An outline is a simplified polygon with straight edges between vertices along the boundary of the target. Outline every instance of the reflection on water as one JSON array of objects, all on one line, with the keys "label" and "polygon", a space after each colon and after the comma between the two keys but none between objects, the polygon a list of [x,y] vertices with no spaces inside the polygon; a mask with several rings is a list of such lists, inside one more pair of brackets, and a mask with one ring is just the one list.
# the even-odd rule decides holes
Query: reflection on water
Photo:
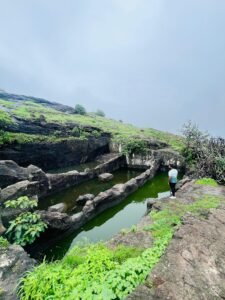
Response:
[{"label": "reflection on water", "polygon": [[123,202],[114,207],[109,209],[90,221],[78,231],[74,232],[65,238],[57,242],[46,254],[48,259],[63,257],[68,250],[78,242],[87,238],[91,242],[96,242],[109,239],[123,228],[128,228],[137,223],[146,211],[146,200],[149,198],[155,198],[169,195],[169,190],[167,173],[161,172],[131,195],[126,198]]},{"label": "reflection on water", "polygon": [[50,196],[44,198],[39,201],[39,209],[46,209],[50,206],[62,202],[66,204],[68,211],[70,211],[74,207],[76,199],[81,195],[88,194],[88,193],[96,195],[101,192],[111,188],[114,185],[120,183],[124,183],[134,177],[135,177],[142,172],[139,170],[120,169],[120,170],[113,172],[114,178],[108,182],[101,182],[96,178],[67,189]]}]

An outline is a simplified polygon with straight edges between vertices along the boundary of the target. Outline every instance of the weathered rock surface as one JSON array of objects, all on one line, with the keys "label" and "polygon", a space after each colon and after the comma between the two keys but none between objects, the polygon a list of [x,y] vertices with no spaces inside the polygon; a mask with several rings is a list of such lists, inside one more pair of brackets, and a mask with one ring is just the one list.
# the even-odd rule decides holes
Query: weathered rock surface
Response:
[{"label": "weathered rock surface", "polygon": [[96,177],[100,174],[106,172],[111,172],[116,170],[124,166],[126,162],[124,155],[115,155],[107,161],[103,163],[88,172],[79,172],[75,170],[64,173],[54,174],[46,174],[40,169],[32,165],[27,168],[20,168],[27,170],[29,176],[29,180],[24,180],[8,186],[1,190],[0,191],[0,201],[3,202],[9,199],[17,198],[25,195],[30,197],[34,195],[37,195],[39,199],[62,190],[78,184]]},{"label": "weathered rock surface", "polygon": [[14,144],[0,146],[0,155],[1,159],[6,160],[12,160],[22,166],[27,166],[30,164],[36,165],[46,171],[47,170],[65,167],[93,160],[96,156],[105,153],[109,151],[109,141],[110,137],[107,135],[103,135],[98,138],[91,137],[85,140],[77,139],[72,140],[72,139],[57,141],[53,143],[44,142],[40,143],[26,143],[18,145]]},{"label": "weathered rock surface", "polygon": [[[183,223],[175,234],[166,252],[147,279],[145,283],[139,287],[126,298],[130,300],[198,300],[204,300],[225,299],[225,206],[223,205],[217,209],[211,209],[209,213],[203,217],[195,216],[188,214],[183,218]],[[199,198],[206,194],[225,196],[225,189],[221,187],[199,186],[191,182],[186,182],[177,194],[177,201],[184,203],[193,203],[195,197]]]},{"label": "weathered rock surface", "polygon": [[15,184],[9,186],[4,189],[1,190],[1,201],[4,202],[7,200],[11,199],[15,199],[21,196],[27,195],[25,196],[31,197],[36,194],[39,189],[39,184],[37,181],[31,182],[27,180],[23,181],[21,181]]},{"label": "weathered rock surface", "polygon": [[56,229],[62,231],[64,231],[70,228],[73,224],[73,222],[71,218],[68,214],[59,212],[57,211],[38,211],[38,212],[43,220],[51,229]]},{"label": "weathered rock surface", "polygon": [[102,173],[104,174],[100,174],[98,177],[99,180],[103,182],[109,181],[114,178],[113,174],[109,173]]},{"label": "weathered rock surface", "polygon": [[0,299],[9,300],[13,300],[17,299],[16,294],[16,287],[20,278],[24,276],[25,272],[29,270],[35,265],[35,261],[29,257],[27,253],[23,249],[23,248],[17,245],[12,245],[7,248],[0,247],[0,289],[1,287],[0,294]]},{"label": "weathered rock surface", "polygon": [[34,181],[42,181],[46,180],[46,174],[39,168],[33,165],[31,165],[26,168],[20,167],[18,164],[11,160],[0,160],[0,188],[3,188],[9,185],[11,185],[17,182],[25,180]]},{"label": "weathered rock surface", "polygon": [[48,208],[48,211],[51,212],[58,212],[62,213],[66,211],[66,207],[67,208],[65,203],[59,203],[54,205],[53,205]]},{"label": "weathered rock surface", "polygon": [[76,201],[77,205],[81,205],[81,206],[85,205],[86,202],[90,200],[93,200],[95,196],[96,195],[90,194],[84,194],[86,195],[82,195],[78,197]]}]

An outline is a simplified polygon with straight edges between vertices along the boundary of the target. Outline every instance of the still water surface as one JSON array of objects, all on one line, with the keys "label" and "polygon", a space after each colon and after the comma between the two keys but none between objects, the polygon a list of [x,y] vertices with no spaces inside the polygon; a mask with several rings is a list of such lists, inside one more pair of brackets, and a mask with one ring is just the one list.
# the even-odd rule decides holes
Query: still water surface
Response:
[{"label": "still water surface", "polygon": [[140,219],[146,212],[146,200],[149,198],[156,198],[159,196],[165,196],[169,195],[168,178],[166,172],[160,172],[151,180],[144,185],[118,205],[103,212],[83,226],[80,230],[73,233],[59,241],[50,249],[45,254],[48,259],[58,259],[63,257],[67,251],[77,243],[83,241],[86,239],[91,242],[95,242],[107,240],[124,228],[128,228],[135,224],[137,224]]}]

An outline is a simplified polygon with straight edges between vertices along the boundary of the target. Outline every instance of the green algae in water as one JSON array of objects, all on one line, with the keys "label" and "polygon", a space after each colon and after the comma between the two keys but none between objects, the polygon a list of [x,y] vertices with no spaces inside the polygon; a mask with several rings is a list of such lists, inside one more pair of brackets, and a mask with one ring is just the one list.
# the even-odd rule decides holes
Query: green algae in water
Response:
[{"label": "green algae in water", "polygon": [[65,203],[69,212],[75,205],[76,199],[81,195],[88,194],[92,194],[96,195],[103,191],[109,189],[116,184],[120,183],[124,183],[129,180],[139,175],[142,171],[138,170],[120,169],[120,170],[113,172],[114,178],[108,182],[101,182],[96,178],[82,183],[78,185],[44,198],[40,200],[38,208],[42,210],[42,209],[46,209],[50,206],[54,205],[61,202]]},{"label": "green algae in water", "polygon": [[124,228],[130,228],[134,224],[138,223],[139,219],[146,213],[146,200],[149,198],[157,198],[159,193],[169,191],[167,172],[159,172],[153,179],[149,181],[135,192],[129,196],[121,203],[114,207],[110,208],[94,218],[86,224],[78,231],[74,232],[68,236],[56,242],[54,246],[45,253],[46,256],[49,260],[62,258],[69,249],[73,247],[77,243],[82,242],[86,239],[91,242],[97,242],[107,240]]}]

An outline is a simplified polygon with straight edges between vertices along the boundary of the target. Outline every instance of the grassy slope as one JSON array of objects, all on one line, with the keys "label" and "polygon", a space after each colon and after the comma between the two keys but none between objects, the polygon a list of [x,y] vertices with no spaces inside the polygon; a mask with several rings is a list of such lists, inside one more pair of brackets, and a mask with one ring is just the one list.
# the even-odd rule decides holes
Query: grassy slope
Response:
[{"label": "grassy slope", "polygon": [[[128,139],[133,137],[148,138],[153,138],[167,143],[172,146],[173,149],[177,150],[181,149],[183,144],[182,139],[180,136],[157,130],[148,128],[149,129],[141,129],[129,124],[125,124],[118,121],[90,114],[83,116],[74,114],[64,113],[49,107],[29,101],[19,102],[8,101],[0,99],[0,115],[0,121],[7,123],[13,122],[12,117],[13,116],[19,117],[23,119],[32,120],[38,120],[41,116],[45,116],[46,122],[53,123],[61,123],[59,124],[73,123],[83,125],[87,125],[97,127],[105,131],[112,133],[114,139],[117,140],[124,139]],[[11,139],[16,139],[19,141],[29,141],[31,136],[24,134],[19,136],[18,134],[11,134]],[[45,138],[36,137],[32,136],[38,141],[42,140]],[[49,137],[44,137],[47,139]]]}]

